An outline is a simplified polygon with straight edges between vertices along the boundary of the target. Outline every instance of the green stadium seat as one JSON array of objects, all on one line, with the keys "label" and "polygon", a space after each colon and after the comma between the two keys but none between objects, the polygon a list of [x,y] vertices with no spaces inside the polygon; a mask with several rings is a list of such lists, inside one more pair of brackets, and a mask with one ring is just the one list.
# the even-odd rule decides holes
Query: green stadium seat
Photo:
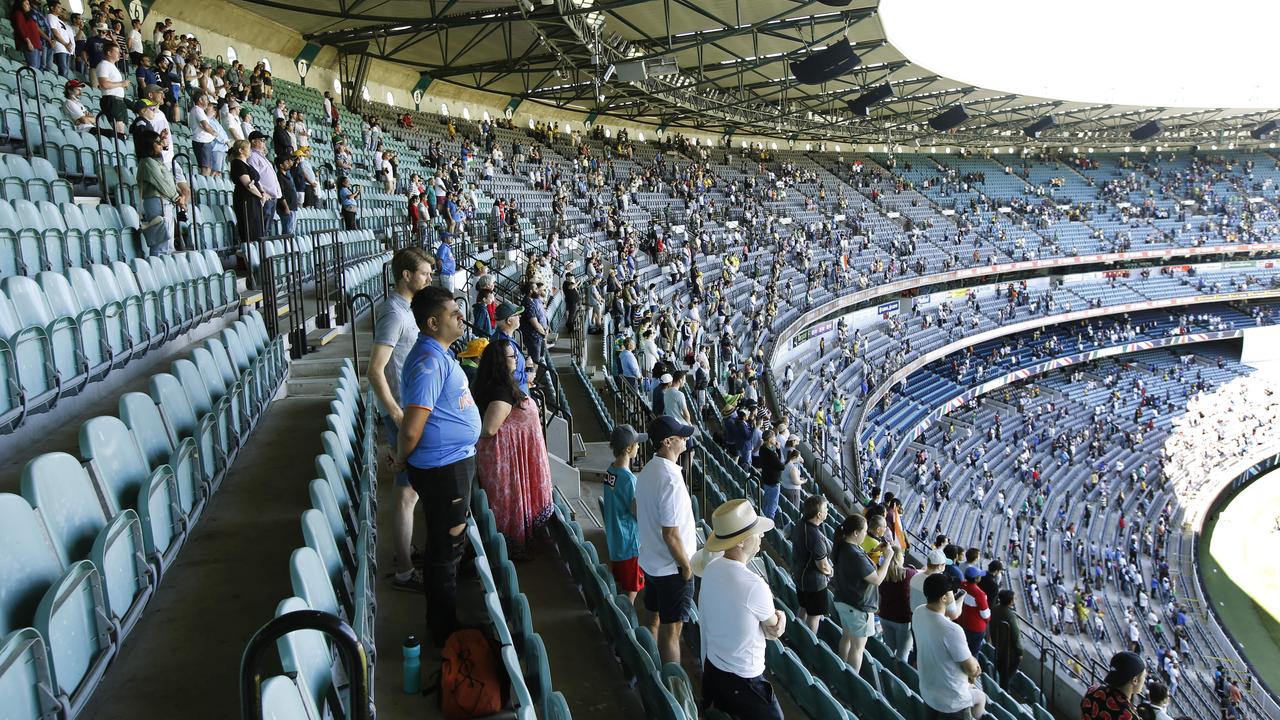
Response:
[{"label": "green stadium seat", "polygon": [[129,429],[143,454],[148,466],[153,472],[166,465],[173,471],[178,493],[178,503],[189,524],[193,526],[202,513],[207,499],[206,489],[201,479],[200,463],[194,439],[188,438],[181,440],[176,447],[172,443],[159,408],[151,397],[141,392],[123,394],[119,402],[119,416]]},{"label": "green stadium seat", "polygon": [[287,676],[274,676],[266,680],[261,687],[261,700],[263,717],[273,720],[316,720],[320,719],[319,711],[315,709],[314,702],[300,682]]},{"label": "green stadium seat", "polygon": [[46,691],[52,684],[48,653],[41,635],[33,628],[28,627],[15,631],[0,639],[0,706],[5,708],[6,717],[16,720],[41,720],[57,716],[56,700]]},{"label": "green stadium seat", "polygon": [[[277,642],[282,669],[287,673],[296,674],[299,689],[309,696],[313,707],[321,713],[331,712],[335,717],[347,717],[346,706],[341,697],[332,671],[330,650],[324,635],[319,630],[298,630],[282,636]],[[292,597],[281,601],[275,615],[279,617],[292,612],[311,609],[304,599]],[[327,717],[322,714],[315,717]]]},{"label": "green stadium seat", "polygon": [[290,558],[290,578],[294,594],[304,600],[311,608],[347,619],[339,603],[321,557],[313,548],[304,546],[295,549]]}]

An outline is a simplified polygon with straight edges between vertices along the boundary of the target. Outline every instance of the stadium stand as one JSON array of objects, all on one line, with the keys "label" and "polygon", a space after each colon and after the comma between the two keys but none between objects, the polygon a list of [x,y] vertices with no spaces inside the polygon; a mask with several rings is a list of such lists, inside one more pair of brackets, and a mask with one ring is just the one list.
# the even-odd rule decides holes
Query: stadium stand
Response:
[{"label": "stadium stand", "polygon": [[[1135,631],[1150,666],[1176,687],[1173,708],[1196,717],[1216,717],[1222,704],[1210,674],[1210,658],[1231,658],[1240,677],[1250,672],[1211,614],[1177,618],[1208,603],[1196,579],[1186,512],[1207,499],[1203,479],[1213,464],[1253,452],[1252,433],[1274,421],[1274,403],[1218,438],[1226,455],[1203,454],[1204,427],[1184,419],[1196,412],[1221,420],[1237,400],[1274,389],[1236,360],[1228,341],[1275,321],[1278,158],[1265,152],[987,156],[872,154],[700,146],[674,135],[652,144],[595,126],[587,133],[438,116],[374,102],[328,114],[320,91],[275,78],[272,97],[238,103],[252,127],[270,131],[275,100],[302,117],[315,183],[291,233],[245,229],[230,177],[201,174],[191,128],[173,121],[174,165],[190,184],[189,215],[176,224],[182,251],[152,255],[143,237],[143,194],[133,142],[84,132],[51,108],[65,87],[56,72],[23,68],[10,22],[0,22],[0,134],[8,144],[0,158],[0,432],[18,444],[47,429],[41,415],[76,416],[79,450],[24,456],[19,493],[0,494],[0,703],[5,717],[71,719],[86,712],[148,606],[298,359],[323,347],[308,334],[341,326],[354,335],[393,282],[386,269],[395,250],[414,245],[435,254],[445,231],[456,236],[457,274],[445,280],[473,324],[471,296],[483,265],[503,299],[521,304],[531,281],[551,288],[548,313],[554,334],[533,391],[550,446],[554,423],[567,423],[567,447],[551,449],[568,466],[581,457],[572,424],[650,426],[656,361],[708,372],[707,388],[684,387],[701,440],[682,462],[703,542],[715,507],[740,496],[764,507],[763,477],[729,433],[734,406],[756,405],[760,425],[783,422],[805,447],[800,475],[835,501],[821,532],[827,537],[876,490],[893,490],[915,561],[930,550],[929,532],[1004,561],[1036,657],[1003,689],[989,671],[980,679],[990,717],[1041,720],[1061,714],[1057,686],[1082,693]],[[357,354],[338,371],[289,569],[292,596],[277,600],[275,621],[316,611],[348,625],[368,665],[335,670],[338,644],[313,627],[286,632],[276,642],[280,674],[262,675],[257,699],[264,717],[350,717],[378,711],[377,697],[352,697],[352,672],[375,688],[391,653],[377,646],[378,580],[379,418]],[[788,717],[912,719],[926,715],[917,669],[873,636],[859,671],[839,657],[840,624],[824,618],[814,634],[801,620],[788,530],[801,520],[798,506],[783,496],[753,571],[766,579],[787,631],[765,645],[767,675],[781,691]],[[556,554],[649,718],[699,718],[700,662],[666,663],[572,503],[557,486],[547,528]],[[479,623],[495,637],[515,717],[569,718],[573,690],[553,685],[552,659],[485,491],[474,489],[465,536],[479,591]],[[82,417],[97,389],[146,371],[147,393],[123,392],[116,416]],[[360,190],[358,229],[345,224],[341,177]],[[619,353],[629,337],[638,343],[643,377],[627,377]],[[1246,717],[1275,711],[1274,698],[1250,692],[1241,703]],[[696,610],[683,638],[695,659],[701,650]],[[572,275],[585,299],[571,307],[560,282]],[[84,88],[85,109],[100,113],[102,92]],[[186,86],[172,105],[185,114],[194,94]],[[977,655],[990,671],[997,655],[989,643]],[[153,363],[177,347],[186,351],[163,369]],[[1073,633],[1060,629],[1070,615],[1086,618]]]}]

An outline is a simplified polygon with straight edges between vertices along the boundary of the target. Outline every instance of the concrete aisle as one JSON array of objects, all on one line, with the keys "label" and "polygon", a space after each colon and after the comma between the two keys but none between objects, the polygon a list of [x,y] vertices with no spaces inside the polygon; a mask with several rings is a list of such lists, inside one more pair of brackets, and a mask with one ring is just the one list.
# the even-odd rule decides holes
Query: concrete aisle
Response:
[{"label": "concrete aisle", "polygon": [[314,475],[313,457],[319,450],[329,398],[297,398],[274,401],[170,570],[94,696],[81,720],[106,720],[172,716],[192,720],[226,720],[239,717],[239,664],[247,641],[256,630],[272,618],[278,601],[291,595],[288,560],[292,550],[302,544],[299,515],[310,506],[307,485]]}]

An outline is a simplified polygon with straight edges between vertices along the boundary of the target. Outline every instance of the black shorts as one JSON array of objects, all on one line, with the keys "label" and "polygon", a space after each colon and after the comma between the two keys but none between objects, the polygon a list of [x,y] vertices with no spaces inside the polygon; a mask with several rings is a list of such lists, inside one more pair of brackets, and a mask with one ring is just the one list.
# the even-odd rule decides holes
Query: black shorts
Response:
[{"label": "black shorts", "polygon": [[476,475],[476,459],[472,456],[451,464],[429,469],[422,469],[408,465],[409,482],[419,496],[421,505],[427,517],[428,528],[446,534],[450,528],[465,523],[470,513],[470,503]]},{"label": "black shorts", "polygon": [[103,95],[100,100],[100,104],[101,114],[115,122],[124,123],[128,123],[128,113],[126,104],[123,98],[109,95]]},{"label": "black shorts", "polygon": [[808,616],[824,616],[829,615],[828,593],[826,589],[810,592],[804,591],[797,591],[797,598],[800,606]]},{"label": "black shorts", "polygon": [[680,573],[661,576],[645,575],[644,606],[648,611],[657,613],[661,624],[667,624],[690,621],[693,604],[693,579],[685,580]]}]

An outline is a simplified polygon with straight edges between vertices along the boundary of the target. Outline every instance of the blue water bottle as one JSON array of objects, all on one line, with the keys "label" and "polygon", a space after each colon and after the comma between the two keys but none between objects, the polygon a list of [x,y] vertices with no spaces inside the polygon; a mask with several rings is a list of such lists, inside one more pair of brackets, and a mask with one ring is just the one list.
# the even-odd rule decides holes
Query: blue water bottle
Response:
[{"label": "blue water bottle", "polygon": [[405,641],[403,647],[403,693],[413,695],[420,694],[421,690],[420,667],[420,645],[415,636],[411,635]]}]

